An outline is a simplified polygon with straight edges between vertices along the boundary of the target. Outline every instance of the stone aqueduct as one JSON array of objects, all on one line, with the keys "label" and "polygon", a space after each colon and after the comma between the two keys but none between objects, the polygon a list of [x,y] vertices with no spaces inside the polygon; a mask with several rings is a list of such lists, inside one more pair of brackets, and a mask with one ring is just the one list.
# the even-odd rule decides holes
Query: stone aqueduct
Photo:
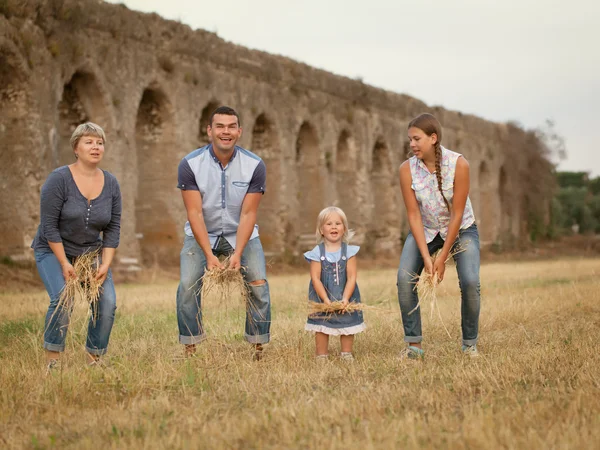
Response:
[{"label": "stone aqueduct", "polygon": [[406,124],[413,116],[429,110],[438,116],[444,127],[443,144],[465,154],[471,165],[471,195],[484,244],[522,232],[520,198],[514,196],[507,202],[507,186],[519,182],[504,166],[506,151],[505,126],[440,108],[432,108],[414,98],[385,91],[280,57],[229,44],[211,33],[114,5],[88,0],[46,2],[27,2],[10,10],[11,1],[0,16],[0,147],[1,151],[0,254],[18,258],[32,256],[29,247],[39,220],[39,189],[51,169],[74,161],[68,141],[75,126],[87,119],[101,124],[108,134],[104,167],[119,178],[123,196],[122,239],[117,259],[125,263],[177,263],[185,214],[176,184],[177,165],[183,156],[206,142],[207,115],[219,104],[228,104],[240,112],[244,133],[240,144],[261,156],[268,166],[267,192],[259,210],[259,226],[265,248],[273,254],[291,254],[311,244],[317,212],[326,205],[336,204],[346,210],[359,242],[375,255],[398,253],[407,226],[398,183],[398,166],[408,155]]}]

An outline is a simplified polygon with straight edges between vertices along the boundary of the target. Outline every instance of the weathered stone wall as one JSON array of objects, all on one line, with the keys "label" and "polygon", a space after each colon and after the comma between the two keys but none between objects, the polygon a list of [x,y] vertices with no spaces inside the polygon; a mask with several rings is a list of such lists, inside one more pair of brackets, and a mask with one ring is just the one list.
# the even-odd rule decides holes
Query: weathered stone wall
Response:
[{"label": "weathered stone wall", "polygon": [[317,213],[326,205],[337,204],[345,210],[365,250],[378,254],[398,252],[406,225],[398,178],[398,166],[409,155],[405,127],[411,118],[424,111],[434,112],[444,126],[443,144],[466,155],[471,167],[471,194],[484,244],[522,233],[520,194],[513,188],[519,184],[518,174],[504,169],[507,148],[514,140],[505,126],[460,113],[429,107],[417,99],[381,90],[286,59],[227,43],[213,34],[115,5],[90,0],[18,1],[0,2],[0,212],[0,254],[18,258],[32,253],[28,249],[39,222],[39,189],[51,169],[74,161],[68,140],[76,125],[88,119],[104,126],[108,138],[103,166],[119,178],[123,197],[122,239],[118,259],[140,258],[144,265],[178,263],[185,213],[176,184],[178,162],[184,155],[206,142],[207,115],[219,104],[228,104],[240,112],[244,132],[240,144],[264,158],[268,169],[268,191],[261,204],[259,223],[264,246],[274,254],[291,254],[312,244]]}]

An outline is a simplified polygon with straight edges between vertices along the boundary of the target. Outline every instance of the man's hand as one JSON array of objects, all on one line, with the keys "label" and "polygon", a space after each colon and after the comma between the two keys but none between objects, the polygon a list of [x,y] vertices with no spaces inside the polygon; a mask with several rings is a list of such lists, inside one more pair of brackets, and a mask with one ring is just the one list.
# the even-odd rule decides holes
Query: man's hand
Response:
[{"label": "man's hand", "polygon": [[107,276],[109,267],[103,264],[98,267],[95,279],[102,285],[104,282]]},{"label": "man's hand", "polygon": [[239,270],[241,267],[241,256],[234,252],[231,256],[229,262],[229,268],[232,269]]},{"label": "man's hand", "polygon": [[207,256],[207,262],[206,269],[210,271],[211,270],[215,268],[218,268],[223,269],[223,264],[219,261],[218,257],[211,253]]}]

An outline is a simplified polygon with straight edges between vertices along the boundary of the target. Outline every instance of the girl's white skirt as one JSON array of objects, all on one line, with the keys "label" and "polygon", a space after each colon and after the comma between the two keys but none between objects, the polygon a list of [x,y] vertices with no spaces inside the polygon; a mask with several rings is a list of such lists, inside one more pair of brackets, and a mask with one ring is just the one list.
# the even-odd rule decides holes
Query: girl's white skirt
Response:
[{"label": "girl's white skirt", "polygon": [[364,322],[357,325],[343,328],[335,328],[327,327],[323,325],[317,325],[309,323],[305,324],[305,330],[313,332],[318,332],[323,333],[329,335],[337,336],[346,335],[353,335],[361,332],[365,330],[366,326]]}]

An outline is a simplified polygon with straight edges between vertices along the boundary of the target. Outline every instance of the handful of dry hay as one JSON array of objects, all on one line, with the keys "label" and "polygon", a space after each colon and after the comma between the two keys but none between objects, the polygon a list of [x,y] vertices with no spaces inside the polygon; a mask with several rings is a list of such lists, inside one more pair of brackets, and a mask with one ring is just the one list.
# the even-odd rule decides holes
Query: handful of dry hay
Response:
[{"label": "handful of dry hay", "polygon": [[[420,275],[418,274],[413,274],[413,279],[418,295],[418,303],[408,314],[410,315],[419,308],[422,301],[430,301],[431,307],[430,313],[433,318],[433,311],[437,308],[439,318],[445,330],[449,337],[451,336],[443,321],[439,307],[437,304],[437,287],[439,283],[437,273],[432,274],[423,270]],[[466,247],[467,246],[457,245],[452,250],[444,262],[446,263],[457,254],[465,251]],[[434,264],[439,254],[439,250],[432,257]]]},{"label": "handful of dry hay", "polygon": [[362,311],[365,309],[365,305],[361,303],[351,302],[344,306],[341,301],[334,301],[330,303],[332,304],[318,303],[313,301],[309,301],[308,304],[309,316],[313,316],[323,314],[335,314],[352,313],[358,311]]},{"label": "handful of dry hay", "polygon": [[242,297],[247,305],[249,294],[242,274],[240,270],[228,268],[230,259],[228,256],[223,262],[223,269],[217,267],[210,270],[206,270],[203,276],[198,282],[200,285],[199,290],[202,298],[207,298],[205,297],[214,292],[221,301],[225,300],[233,295],[238,295]]},{"label": "handful of dry hay", "polygon": [[97,314],[98,302],[102,287],[100,282],[96,280],[97,270],[99,264],[100,250],[87,252],[76,258],[73,267],[77,277],[67,280],[60,294],[57,308],[54,312],[61,311],[72,311],[77,293],[84,304],[91,306],[93,320],[95,321]]}]

